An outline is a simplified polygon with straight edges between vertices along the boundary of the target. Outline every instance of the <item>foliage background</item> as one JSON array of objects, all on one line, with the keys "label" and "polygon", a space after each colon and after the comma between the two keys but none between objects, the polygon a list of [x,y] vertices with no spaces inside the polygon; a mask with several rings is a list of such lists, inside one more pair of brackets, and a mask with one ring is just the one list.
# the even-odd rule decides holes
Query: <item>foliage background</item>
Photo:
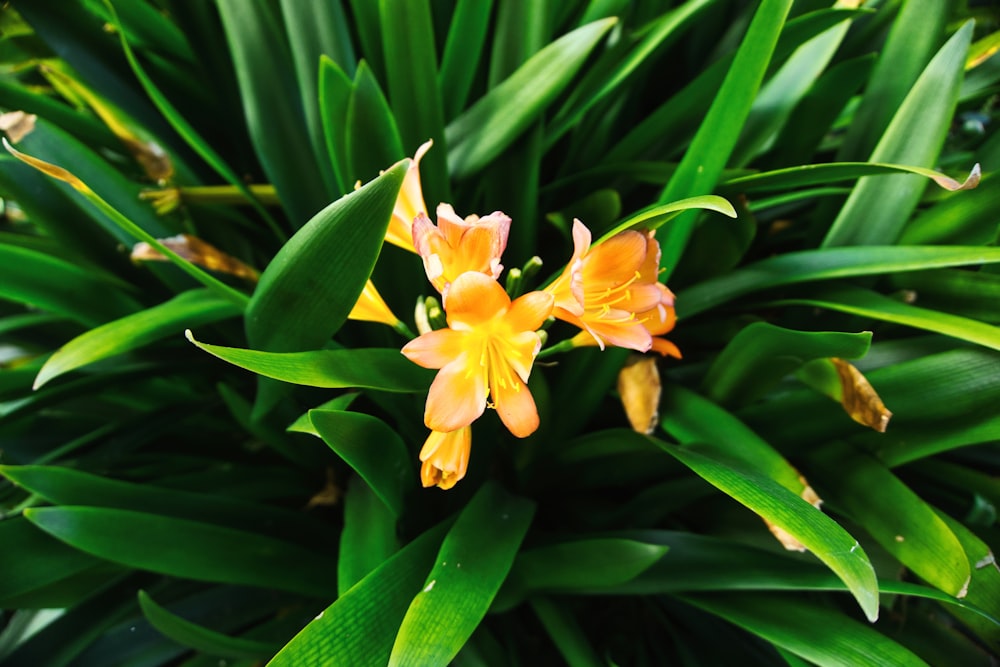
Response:
[{"label": "foliage background", "polygon": [[[2,8],[0,108],[38,115],[31,132],[10,140],[20,151],[68,170],[87,187],[59,181],[8,156],[0,159],[0,259],[1,607],[0,660],[10,665],[314,665],[324,664],[823,665],[990,664],[1000,638],[1000,572],[995,565],[1000,380],[995,169],[1000,157],[994,110],[1000,77],[996,10],[991,5],[947,0],[848,2],[422,0],[270,1],[84,0],[18,0]],[[435,143],[420,166],[427,205],[449,200],[463,214],[503,210],[515,220],[504,264],[515,268],[538,254],[543,281],[569,257],[568,222],[578,216],[599,234],[643,213],[664,247],[663,278],[678,295],[680,362],[662,362],[661,423],[649,437],[628,428],[615,386],[626,353],[583,348],[547,359],[531,376],[544,427],[526,442],[510,439],[490,415],[476,425],[470,474],[453,491],[421,490],[416,475],[427,376],[397,353],[405,338],[378,323],[344,321],[369,273],[394,311],[407,317],[426,290],[418,258],[381,243],[404,165],[375,177],[429,138]],[[186,261],[130,263],[131,246],[181,234],[195,236],[262,273],[260,282]],[[831,357],[850,359],[894,416],[883,434],[845,415]],[[731,199],[739,218],[650,208],[712,192]],[[963,180],[977,162],[984,173],[979,188],[953,192],[906,168],[933,168]],[[292,384],[267,380],[211,356],[182,338],[186,328],[215,353]],[[784,550],[759,516],[810,547],[802,554]],[[805,479],[824,500],[822,513],[801,499]]]}]

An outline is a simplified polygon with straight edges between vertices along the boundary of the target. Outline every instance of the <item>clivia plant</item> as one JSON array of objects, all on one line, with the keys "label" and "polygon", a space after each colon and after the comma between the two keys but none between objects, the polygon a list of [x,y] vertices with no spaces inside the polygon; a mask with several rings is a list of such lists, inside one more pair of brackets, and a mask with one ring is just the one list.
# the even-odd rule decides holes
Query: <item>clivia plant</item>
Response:
[{"label": "clivia plant", "polygon": [[854,2],[415,0],[13,0],[0,8],[0,199],[0,663],[25,666],[596,665],[989,665],[1000,645],[1000,570],[996,565],[1000,378],[996,96],[1000,84],[999,19],[990,7],[944,0]]}]

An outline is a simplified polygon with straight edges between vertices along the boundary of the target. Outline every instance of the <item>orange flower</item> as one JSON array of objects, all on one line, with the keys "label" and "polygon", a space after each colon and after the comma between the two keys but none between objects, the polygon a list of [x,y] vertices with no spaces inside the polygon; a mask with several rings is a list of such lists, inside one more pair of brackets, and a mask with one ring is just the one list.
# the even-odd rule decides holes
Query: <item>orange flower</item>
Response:
[{"label": "orange flower", "polygon": [[406,250],[414,252],[411,229],[413,221],[419,214],[426,214],[426,207],[423,197],[419,172],[419,163],[424,154],[431,148],[433,142],[429,140],[420,146],[416,152],[406,173],[394,207],[393,214],[388,227],[385,240]]},{"label": "orange flower", "polygon": [[425,409],[425,424],[433,431],[450,432],[469,425],[483,413],[489,399],[506,427],[517,437],[525,437],[537,430],[539,419],[534,401],[526,385],[534,359],[542,345],[537,330],[552,311],[553,297],[545,292],[530,292],[512,302],[502,287],[492,277],[471,270],[455,278],[445,298],[448,327],[426,333],[409,342],[401,351],[411,360],[424,368],[440,369],[430,388]]},{"label": "orange flower", "polygon": [[444,490],[450,489],[465,476],[469,460],[471,445],[471,426],[465,426],[454,431],[448,432],[431,431],[420,453],[421,467],[421,480],[424,487],[437,486]]},{"label": "orange flower", "polygon": [[401,322],[391,311],[378,292],[371,280],[368,280],[354,307],[349,314],[347,319],[369,321],[386,324],[395,327]]},{"label": "orange flower", "polygon": [[427,276],[437,290],[443,294],[456,277],[467,271],[477,271],[497,279],[502,271],[500,258],[506,246],[511,219],[501,212],[497,211],[482,218],[472,214],[463,220],[456,214],[451,205],[442,203],[437,208],[438,223],[436,227],[425,214],[419,214],[412,223],[413,245],[422,258]]},{"label": "orange flower", "polygon": [[562,275],[546,289],[556,299],[552,315],[583,329],[581,333],[572,339],[575,346],[598,344],[603,350],[606,344],[645,352],[651,349],[665,355],[680,357],[679,349],[667,340],[657,337],[672,330],[676,319],[673,294],[657,280],[660,248],[652,232],[625,231],[596,246],[591,247],[591,232],[578,220],[573,221],[574,254]]}]

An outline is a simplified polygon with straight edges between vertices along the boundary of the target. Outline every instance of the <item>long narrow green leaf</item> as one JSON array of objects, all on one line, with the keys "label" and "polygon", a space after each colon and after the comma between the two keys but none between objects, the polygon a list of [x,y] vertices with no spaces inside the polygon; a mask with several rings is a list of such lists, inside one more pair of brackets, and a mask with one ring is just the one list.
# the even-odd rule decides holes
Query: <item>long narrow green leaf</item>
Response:
[{"label": "long narrow green leaf", "polygon": [[339,598],[301,631],[268,663],[268,667],[332,667],[342,665],[357,667],[384,667],[389,659],[396,634],[410,604],[435,561],[447,524],[442,524],[427,531],[382,564]]},{"label": "long narrow green leaf", "polygon": [[399,541],[397,535],[397,517],[381,498],[373,492],[371,487],[361,476],[351,476],[344,497],[344,527],[341,533],[337,565],[338,591],[341,596],[399,550]]},{"label": "long narrow green leaf", "polygon": [[379,86],[366,62],[362,61],[356,71],[352,92],[348,104],[344,129],[349,180],[372,178],[382,170],[386,164],[391,164],[405,157],[403,145],[395,119]]},{"label": "long narrow green leaf", "polygon": [[294,65],[295,74],[311,145],[328,193],[341,192],[335,179],[333,169],[324,149],[324,134],[321,108],[318,98],[320,61],[323,56],[330,58],[346,71],[353,71],[356,62],[350,40],[349,27],[341,2],[302,2],[298,0],[280,0],[281,11]]},{"label": "long narrow green leaf", "polygon": [[853,180],[868,176],[906,172],[923,176],[935,181],[940,186],[950,191],[975,188],[980,182],[980,169],[978,164],[974,166],[969,176],[962,183],[937,171],[917,166],[868,162],[864,163],[840,162],[835,163],[804,165],[779,169],[767,172],[734,178],[723,184],[727,189],[731,187],[740,192],[764,192],[776,190],[783,190],[811,185],[824,184],[845,180]]},{"label": "long narrow green leaf", "polygon": [[382,348],[326,350],[292,353],[274,353],[212,345],[199,342],[188,331],[188,339],[198,347],[223,360],[263,376],[295,384],[326,388],[364,388],[407,393],[419,393],[427,390],[434,373],[415,365],[395,350]]},{"label": "long narrow green leaf", "polygon": [[957,538],[925,502],[875,459],[853,452],[848,446],[825,447],[813,455],[810,478],[815,480],[823,496],[866,530],[880,545],[921,578],[950,595],[964,598],[970,581],[969,560]]},{"label": "long narrow green leaf", "polygon": [[441,92],[444,115],[446,119],[454,118],[465,106],[486,42],[493,5],[493,0],[457,0],[448,32],[438,76],[438,86]]},{"label": "long narrow green leaf", "polygon": [[[683,198],[710,193],[714,188],[736,144],[740,132],[765,73],[791,5],[790,0],[764,0],[757,10],[725,79],[677,170],[661,194],[659,202],[664,203]],[[679,260],[694,228],[695,214],[689,213],[679,218],[661,239],[662,248],[661,265],[667,272],[663,279],[668,279]]]},{"label": "long narrow green leaf", "polygon": [[216,656],[227,658],[263,659],[272,656],[277,648],[276,644],[249,639],[235,638],[210,630],[176,615],[158,604],[145,591],[139,590],[138,600],[144,616],[156,629],[166,636],[184,646]]},{"label": "long narrow green leaf", "polygon": [[0,244],[0,297],[63,316],[86,325],[93,326],[140,310],[139,304],[130,296],[120,289],[118,281],[106,275],[82,268],[38,251]]},{"label": "long narrow green leaf", "polygon": [[160,90],[149,76],[129,44],[125,31],[120,29],[117,12],[111,0],[104,0],[114,24],[119,25],[119,35],[123,51],[132,69],[147,95],[166,120],[177,133],[195,152],[225,180],[239,191],[262,217],[279,238],[284,238],[284,234],[274,219],[246,184],[226,162],[222,156],[205,140]]},{"label": "long narrow green leaf", "polygon": [[336,179],[337,191],[342,194],[350,191],[349,182],[351,170],[347,150],[347,138],[345,130],[347,123],[347,115],[353,88],[352,81],[338,64],[325,56],[320,59],[318,89],[320,116],[323,126],[323,134],[327,152],[326,159],[331,163],[333,172]]},{"label": "long narrow green leaf", "polygon": [[688,466],[701,477],[756,513],[788,532],[822,561],[846,584],[869,620],[873,622],[878,618],[878,585],[873,568],[860,544],[834,521],[797,495],[767,477],[744,470],[739,464],[728,461],[711,448],[704,446],[673,446],[663,443],[661,448]]},{"label": "long narrow green leaf", "polygon": [[[909,164],[928,167],[934,165],[949,130],[961,83],[965,57],[973,33],[973,22],[969,21],[947,42],[929,64],[897,111],[870,158],[872,162]],[[823,247],[850,245],[874,245],[894,243],[917,204],[926,185],[920,178],[900,175],[876,180],[865,178],[858,183],[823,240]]]},{"label": "long narrow green leaf", "polygon": [[430,0],[378,0],[381,20],[382,40],[389,97],[406,151],[413,151],[429,139],[433,139],[440,149],[428,153],[421,163],[421,183],[428,202],[451,201],[450,190],[447,174],[444,114],[437,76],[437,62]]},{"label": "long narrow green leaf", "polygon": [[362,413],[328,410],[311,410],[308,416],[318,435],[368,483],[376,494],[396,517],[402,516],[404,509],[404,494],[416,488],[416,480],[412,471],[415,464],[411,462],[407,448],[397,433],[379,419]]},{"label": "long narrow green leaf", "polygon": [[868,352],[872,333],[808,332],[786,329],[763,322],[756,322],[742,329],[726,346],[714,361],[702,382],[709,398],[722,405],[743,405],[765,394],[773,385],[808,361],[816,358],[835,357],[854,359],[864,356]]},{"label": "long narrow green leaf", "polygon": [[565,608],[558,605],[543,597],[534,597],[530,602],[531,607],[562,654],[569,667],[604,667],[607,663],[601,659],[590,645],[586,635]]},{"label": "long narrow green leaf", "polygon": [[452,176],[459,179],[469,177],[483,168],[524,132],[569,83],[590,53],[617,20],[605,19],[579,28],[551,43],[478,101],[469,109],[449,124],[446,130],[449,150],[448,161]]},{"label": "long narrow green leaf", "polygon": [[316,166],[301,100],[294,86],[294,71],[287,41],[283,37],[269,4],[263,0],[216,0],[235,68],[251,141],[268,179],[276,188],[284,206],[288,210],[293,228],[299,228],[329,201],[319,171]]},{"label": "long narrow green leaf", "polygon": [[181,334],[185,327],[198,326],[215,322],[242,314],[241,309],[228,300],[222,299],[205,289],[186,292],[162,304],[141,311],[90,330],[68,342],[49,358],[39,372],[34,384],[35,390],[56,377],[94,362],[137,349],[168,336]]},{"label": "long narrow green leaf", "polygon": [[724,618],[737,625],[822,667],[882,667],[889,665],[912,667],[928,666],[921,658],[877,631],[833,610],[808,601],[771,594],[730,594],[689,595],[684,598],[696,606]]},{"label": "long narrow green leaf", "polygon": [[971,319],[939,312],[907,304],[869,290],[844,286],[815,291],[811,297],[782,299],[773,303],[777,305],[804,305],[835,310],[909,326],[950,336],[1000,350],[1000,328]]},{"label": "long narrow green leaf", "polygon": [[32,508],[24,511],[27,519],[46,532],[78,549],[107,560],[129,566],[197,580],[247,585],[291,591],[311,597],[333,596],[336,592],[333,569],[327,558],[289,543],[250,533],[197,522],[125,510],[91,507],[65,506],[49,508]]},{"label": "long narrow green leaf", "polygon": [[677,300],[678,318],[689,317],[747,294],[772,287],[805,282],[866,275],[883,275],[888,273],[977,264],[1000,263],[1000,249],[972,246],[928,246],[914,247],[878,246],[859,248],[836,248],[809,251],[791,252],[757,262],[719,277],[705,281],[680,293]]},{"label": "long narrow green leaf", "polygon": [[434,565],[420,593],[415,597],[402,622],[388,663],[391,667],[408,666],[446,665],[456,655],[480,622],[508,573],[533,516],[535,506],[530,501],[509,494],[496,484],[488,483],[469,501],[443,542]]}]

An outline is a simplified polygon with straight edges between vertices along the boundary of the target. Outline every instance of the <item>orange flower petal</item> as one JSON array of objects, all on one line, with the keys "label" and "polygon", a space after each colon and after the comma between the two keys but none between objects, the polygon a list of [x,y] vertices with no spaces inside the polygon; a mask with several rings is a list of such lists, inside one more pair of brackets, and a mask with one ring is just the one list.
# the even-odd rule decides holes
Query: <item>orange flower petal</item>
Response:
[{"label": "orange flower petal", "polygon": [[491,392],[496,410],[501,420],[512,434],[519,438],[524,438],[535,432],[539,425],[539,418],[534,400],[526,385],[491,386]]},{"label": "orange flower petal", "polygon": [[501,286],[491,277],[478,272],[466,272],[455,278],[445,298],[445,308],[449,325],[457,329],[472,329],[503,315],[511,305],[509,297]]},{"label": "orange flower petal", "polygon": [[657,337],[652,338],[652,345],[651,350],[658,353],[662,356],[670,356],[681,360],[682,355],[678,347],[673,343],[663,338]]},{"label": "orange flower petal", "polygon": [[513,330],[534,331],[541,327],[542,323],[551,315],[554,304],[554,298],[549,292],[535,291],[523,295],[514,300],[506,318]]},{"label": "orange flower petal", "polygon": [[627,231],[616,235],[591,249],[584,261],[583,270],[583,279],[587,288],[613,287],[632,280],[646,258],[647,240],[640,232]]},{"label": "orange flower petal", "polygon": [[443,489],[450,489],[466,475],[471,447],[471,428],[467,426],[452,432],[431,431],[420,453],[420,460],[424,463],[421,467],[421,480],[424,487],[437,486]]},{"label": "orange flower petal", "polygon": [[440,329],[423,334],[412,340],[403,347],[401,351],[408,359],[425,368],[439,369],[456,360],[462,353],[465,334],[451,329]]},{"label": "orange flower petal", "polygon": [[486,369],[478,363],[477,359],[469,360],[467,354],[462,354],[454,361],[443,367],[438,373],[429,390],[424,415],[425,425],[432,430],[447,432],[467,426],[481,416],[485,409],[487,396],[487,386]]}]

